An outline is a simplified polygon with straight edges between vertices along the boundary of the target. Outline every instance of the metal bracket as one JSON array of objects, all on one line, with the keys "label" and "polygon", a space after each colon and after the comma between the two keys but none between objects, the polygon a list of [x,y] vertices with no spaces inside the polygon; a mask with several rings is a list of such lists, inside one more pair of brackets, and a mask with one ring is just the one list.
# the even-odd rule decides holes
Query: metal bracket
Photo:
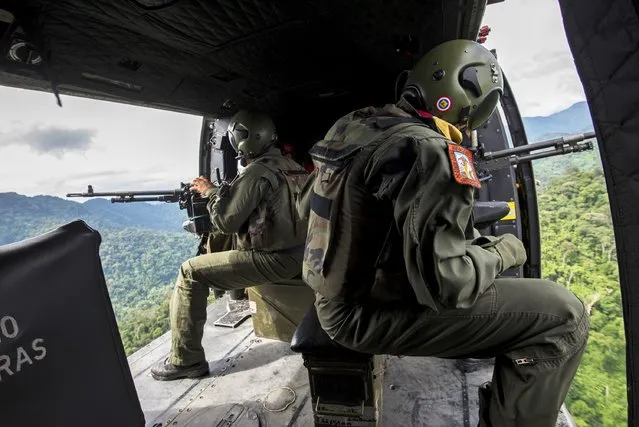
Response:
[{"label": "metal bracket", "polygon": [[224,315],[217,319],[214,323],[215,326],[235,328],[251,316],[251,313],[249,304],[249,300],[233,300],[227,302],[227,311]]}]

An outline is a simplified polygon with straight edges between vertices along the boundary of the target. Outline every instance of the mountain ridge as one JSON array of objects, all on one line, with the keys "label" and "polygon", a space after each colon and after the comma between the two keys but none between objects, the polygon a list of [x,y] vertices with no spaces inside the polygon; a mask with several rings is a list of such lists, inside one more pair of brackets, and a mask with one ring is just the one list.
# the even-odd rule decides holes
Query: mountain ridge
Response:
[{"label": "mountain ridge", "polygon": [[[182,222],[187,219],[186,212],[182,210],[175,204],[152,204],[143,202],[139,203],[114,204],[104,199],[96,199],[81,203],[76,202],[49,195],[27,196],[14,192],[0,193],[0,245],[24,239],[33,236],[34,231],[40,233],[77,219],[82,219],[90,226],[98,230],[119,230],[132,228],[152,231],[169,232],[181,232],[186,233],[181,226]],[[19,217],[25,218],[21,227],[14,227],[8,219]]]},{"label": "mountain ridge", "polygon": [[534,142],[552,138],[558,136],[569,134],[581,133],[594,130],[594,127],[589,108],[586,102],[582,101],[574,104],[566,109],[547,116],[541,116],[523,117],[524,128],[529,142]]}]

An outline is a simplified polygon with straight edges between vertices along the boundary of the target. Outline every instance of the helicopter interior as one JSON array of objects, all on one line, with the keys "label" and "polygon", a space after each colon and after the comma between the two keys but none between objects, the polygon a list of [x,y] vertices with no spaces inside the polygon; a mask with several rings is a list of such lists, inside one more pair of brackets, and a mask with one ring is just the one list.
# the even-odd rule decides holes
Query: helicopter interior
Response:
[{"label": "helicopter interior", "polygon": [[[51,92],[63,107],[65,94],[197,114],[210,121],[245,107],[256,107],[274,116],[282,140],[293,144],[303,153],[338,117],[360,106],[386,103],[394,99],[397,77],[432,46],[454,38],[477,40],[485,7],[498,7],[499,0],[360,1],[298,1],[112,0],[0,0],[0,85]],[[75,410],[78,419],[90,417],[93,425],[115,425],[118,409],[130,425],[157,425],[171,411],[171,422],[198,423],[179,410],[205,395],[204,387],[234,387],[232,382],[224,383],[222,362],[216,381],[172,390],[170,385],[155,389],[144,403],[141,381],[146,363],[161,356],[168,342],[165,336],[125,361],[96,258],[90,261],[95,269],[86,273],[96,285],[94,296],[85,296],[99,307],[100,319],[82,310],[75,318],[94,319],[94,331],[68,328],[74,321],[67,318],[52,320],[66,305],[53,296],[25,311],[29,327],[23,317],[3,314],[19,311],[17,283],[35,282],[53,273],[44,266],[58,243],[92,252],[100,238],[77,223],[39,240],[0,250],[1,291],[17,299],[0,299],[0,349],[12,344],[16,359],[35,363],[41,355],[40,371],[28,378],[5,374],[21,370],[0,358],[0,394],[3,402],[18,402],[14,391],[20,388],[27,398],[27,406],[15,404],[13,415],[63,419]],[[627,345],[628,423],[636,426],[639,403],[637,388],[639,314],[639,262],[639,187],[636,182],[639,152],[635,146],[639,128],[639,91],[632,90],[639,80],[639,0],[591,0],[586,4],[577,0],[559,0],[569,44],[589,103],[605,171],[615,230]],[[515,227],[533,256],[519,274],[538,277],[540,250],[532,237],[538,230],[533,191],[524,184],[533,182],[532,171],[523,166],[516,171],[521,191],[510,185],[504,189],[516,202],[518,212],[529,220],[496,225]],[[78,350],[77,358],[42,357],[42,342],[16,346],[16,340],[30,337],[17,331],[35,331],[43,324],[59,327],[49,336],[73,338],[69,346]],[[38,386],[38,376],[56,371],[68,375],[81,375],[87,380],[66,391],[85,397],[90,389],[108,405],[97,407],[90,398],[64,404],[63,399],[50,399],[63,388]],[[219,348],[220,355],[241,365],[251,346],[265,346],[244,323]],[[485,130],[507,125],[512,145],[527,144],[513,95],[502,102],[502,110]],[[281,425],[299,425],[314,409],[307,400],[294,404],[297,424],[289,418]],[[83,359],[110,366],[99,379],[88,369],[73,370]],[[250,426],[251,410],[224,406],[223,417],[242,417]],[[277,347],[285,361],[303,362],[285,347]],[[457,410],[465,414],[475,397],[462,396]],[[109,342],[76,344],[100,332]],[[25,263],[20,256],[29,253],[43,258],[42,264]],[[29,410],[28,402],[45,402],[41,414]],[[396,402],[395,412],[412,394],[409,388]],[[54,281],[62,294],[69,281]],[[165,410],[151,413],[144,409],[156,404]],[[201,159],[200,170],[210,168],[211,160]],[[55,355],[55,345],[47,348],[47,355]],[[171,406],[159,401],[171,395]],[[74,252],[65,249],[58,260]],[[461,416],[459,426],[471,422]]]}]

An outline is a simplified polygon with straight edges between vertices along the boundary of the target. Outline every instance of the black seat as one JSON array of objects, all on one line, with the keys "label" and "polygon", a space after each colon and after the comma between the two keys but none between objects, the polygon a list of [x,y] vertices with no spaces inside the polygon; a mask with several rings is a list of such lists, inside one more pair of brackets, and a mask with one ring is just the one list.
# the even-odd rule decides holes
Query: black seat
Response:
[{"label": "black seat", "polygon": [[345,348],[331,339],[321,326],[314,306],[311,306],[296,329],[291,342],[291,349],[296,352],[306,355],[310,355],[334,358],[342,360],[354,360],[370,358],[373,354],[361,353]]},{"label": "black seat", "polygon": [[498,202],[474,202],[473,211],[475,226],[478,229],[486,227],[506,216],[510,210],[510,207],[507,202],[500,201]]}]

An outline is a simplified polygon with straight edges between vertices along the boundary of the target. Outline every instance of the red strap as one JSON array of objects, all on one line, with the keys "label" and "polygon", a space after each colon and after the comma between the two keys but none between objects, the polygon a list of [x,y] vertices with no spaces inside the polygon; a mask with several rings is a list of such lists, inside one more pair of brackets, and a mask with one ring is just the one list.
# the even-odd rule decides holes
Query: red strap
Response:
[{"label": "red strap", "polygon": [[421,110],[416,110],[416,112],[421,116],[419,117],[428,118],[432,118],[433,116],[433,115],[425,111]]}]

